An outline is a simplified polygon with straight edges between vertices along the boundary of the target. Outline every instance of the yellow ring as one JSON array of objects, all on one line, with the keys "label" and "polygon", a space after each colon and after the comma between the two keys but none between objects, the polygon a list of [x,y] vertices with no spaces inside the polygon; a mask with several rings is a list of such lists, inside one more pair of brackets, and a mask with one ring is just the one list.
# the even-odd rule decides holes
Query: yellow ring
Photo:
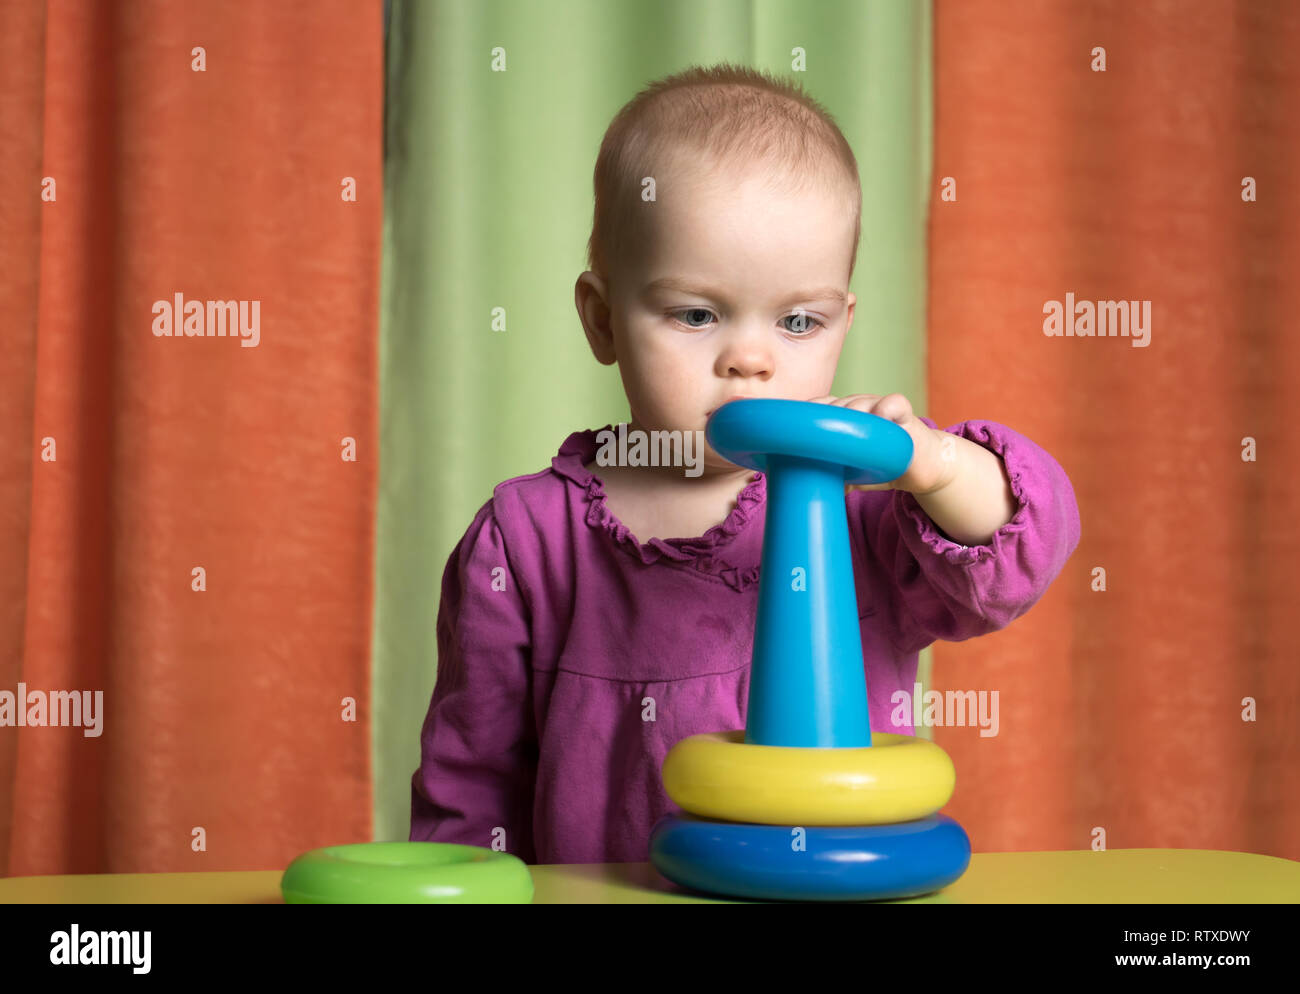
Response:
[{"label": "yellow ring", "polygon": [[744,744],[744,730],[695,735],[678,742],[666,756],[662,769],[664,788],[673,801],[685,810],[701,817],[764,824],[804,826],[851,826],[885,824],[920,819],[935,813],[951,798],[955,785],[955,769],[945,750],[929,740],[888,733],[873,733],[871,748],[816,748],[782,747]]}]

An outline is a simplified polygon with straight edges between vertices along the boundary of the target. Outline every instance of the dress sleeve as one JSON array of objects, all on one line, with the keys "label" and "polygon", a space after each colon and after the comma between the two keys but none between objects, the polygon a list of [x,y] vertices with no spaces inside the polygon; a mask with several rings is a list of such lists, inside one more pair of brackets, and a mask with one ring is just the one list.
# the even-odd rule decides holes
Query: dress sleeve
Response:
[{"label": "dress sleeve", "polygon": [[[950,540],[924,512],[912,493],[891,490],[881,512],[866,521],[869,554],[883,570],[896,626],[892,639],[902,653],[918,652],[936,640],[959,641],[1001,629],[1028,610],[1040,598],[1080,542],[1080,514],[1070,480],[1055,459],[1031,440],[1004,426],[986,421],[965,421],[945,430],[987,448],[1002,458],[1016,504],[1015,515],[982,545],[968,547]],[[930,418],[919,419],[932,429],[938,427]]]},{"label": "dress sleeve", "polygon": [[436,629],[438,653],[436,682],[421,734],[421,764],[413,776],[410,840],[460,843],[491,848],[504,829],[504,849],[527,862],[535,862],[532,816],[537,766],[536,734],[531,705],[531,628],[526,596],[513,573],[501,531],[488,501],[479,512],[449,558],[443,577]]}]

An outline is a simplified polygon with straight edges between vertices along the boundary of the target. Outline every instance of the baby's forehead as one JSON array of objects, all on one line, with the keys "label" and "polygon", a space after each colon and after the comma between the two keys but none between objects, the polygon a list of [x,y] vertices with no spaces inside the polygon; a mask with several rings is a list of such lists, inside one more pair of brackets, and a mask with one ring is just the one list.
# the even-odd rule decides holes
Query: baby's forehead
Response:
[{"label": "baby's forehead", "polygon": [[850,193],[812,184],[801,186],[773,182],[761,176],[666,185],[658,188],[655,201],[637,205],[636,217],[660,238],[712,239],[716,237],[741,237],[748,243],[784,244],[793,252],[812,243],[839,242],[854,226],[858,208]]},{"label": "baby's forehead", "polygon": [[651,243],[675,254],[710,253],[723,244],[767,248],[793,255],[841,245],[852,237],[857,214],[851,203],[827,191],[767,189],[761,183],[716,190],[700,187],[662,190],[657,201],[638,210],[632,226],[634,239]]},{"label": "baby's forehead", "polygon": [[765,174],[735,174],[692,177],[669,175],[653,189],[653,200],[647,195],[638,206],[637,214],[646,219],[665,223],[671,226],[694,227],[716,216],[726,215],[729,225],[755,228],[755,238],[765,231],[778,240],[783,232],[772,229],[771,216],[777,213],[787,222],[804,217],[824,220],[828,214],[856,215],[851,194],[816,182],[801,183]]}]

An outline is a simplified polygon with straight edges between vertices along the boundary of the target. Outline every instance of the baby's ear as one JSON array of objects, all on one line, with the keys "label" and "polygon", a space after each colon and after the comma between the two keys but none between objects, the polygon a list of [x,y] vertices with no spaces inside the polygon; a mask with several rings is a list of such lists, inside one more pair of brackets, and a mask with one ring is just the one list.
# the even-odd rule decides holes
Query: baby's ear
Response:
[{"label": "baby's ear", "polygon": [[595,272],[585,271],[578,278],[575,285],[575,305],[593,354],[602,365],[613,365],[617,359],[611,321],[611,313],[608,304],[608,289],[606,281]]}]

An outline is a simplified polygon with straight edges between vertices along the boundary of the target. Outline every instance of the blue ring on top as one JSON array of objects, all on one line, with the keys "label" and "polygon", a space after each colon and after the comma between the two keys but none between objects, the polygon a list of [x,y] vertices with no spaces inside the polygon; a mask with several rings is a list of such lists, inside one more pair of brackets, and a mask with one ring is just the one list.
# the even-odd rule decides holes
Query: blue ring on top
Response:
[{"label": "blue ring on top", "polygon": [[666,816],[657,822],[650,835],[650,859],[664,877],[682,886],[712,895],[783,901],[860,901],[910,898],[937,891],[957,880],[967,870],[971,855],[970,840],[958,822],[943,814],[889,825],[845,827],[804,827],[803,851],[793,849],[793,827],[714,821],[684,813]]},{"label": "blue ring on top", "polygon": [[706,439],[716,452],[732,463],[767,473],[767,456],[783,456],[818,461],[842,468],[845,484],[872,484],[892,481],[906,472],[913,456],[913,441],[908,432],[894,422],[872,414],[830,404],[796,400],[752,398],[732,401],[717,409],[706,424]]}]

